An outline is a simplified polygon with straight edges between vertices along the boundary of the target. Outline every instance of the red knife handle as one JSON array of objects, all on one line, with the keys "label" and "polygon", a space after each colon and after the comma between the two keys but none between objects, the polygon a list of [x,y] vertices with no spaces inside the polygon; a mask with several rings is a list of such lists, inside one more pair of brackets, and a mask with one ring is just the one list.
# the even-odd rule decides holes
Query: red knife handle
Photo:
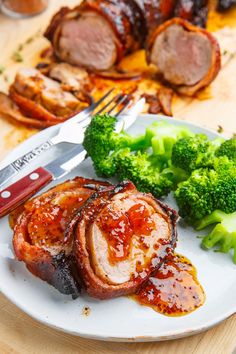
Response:
[{"label": "red knife handle", "polygon": [[0,192],[0,217],[3,217],[14,209],[20,204],[29,198],[51,181],[53,177],[47,170],[42,167],[39,167],[26,176],[22,178],[5,189]]}]

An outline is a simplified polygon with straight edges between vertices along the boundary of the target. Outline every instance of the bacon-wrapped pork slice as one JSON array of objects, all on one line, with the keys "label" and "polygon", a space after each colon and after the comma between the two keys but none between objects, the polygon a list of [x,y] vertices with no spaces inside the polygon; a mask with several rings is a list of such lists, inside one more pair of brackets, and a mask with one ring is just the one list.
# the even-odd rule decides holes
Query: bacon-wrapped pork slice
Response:
[{"label": "bacon-wrapped pork slice", "polygon": [[102,299],[110,298],[134,293],[149,276],[158,269],[166,257],[173,252],[176,241],[176,230],[175,226],[177,217],[175,212],[148,194],[138,192],[132,182],[122,182],[117,186],[105,191],[98,192],[93,195],[70,223],[66,234],[69,239],[75,236],[74,245],[74,254],[80,276],[89,295]]},{"label": "bacon-wrapped pork slice", "polygon": [[102,71],[110,69],[128,53],[140,48],[144,48],[146,43],[147,35],[152,33],[158,26],[173,16],[179,16],[187,19],[196,24],[204,26],[207,18],[207,8],[206,4],[207,0],[123,0],[119,1],[111,0],[84,0],[81,4],[73,9],[63,8],[53,17],[50,24],[45,33],[45,37],[51,41],[55,54],[61,60],[76,65],[85,67],[89,69]]},{"label": "bacon-wrapped pork slice", "polygon": [[122,0],[118,2],[114,0],[84,0],[82,4],[71,10],[63,8],[54,16],[44,35],[52,42],[56,56],[63,61],[73,64],[86,67],[93,70],[105,70],[110,68],[126,54],[140,47],[145,34],[142,30],[142,14],[140,9],[134,0]]},{"label": "bacon-wrapped pork slice", "polygon": [[149,62],[153,63],[157,67],[158,73],[180,93],[191,96],[200,89],[210,84],[214,79],[220,70],[221,62],[220,49],[217,40],[207,31],[195,26],[186,21],[179,18],[175,18],[164,23],[156,29],[149,39],[147,57]]},{"label": "bacon-wrapped pork slice", "polygon": [[19,70],[13,83],[10,88],[10,97],[17,105],[20,109],[22,113],[29,117],[33,117],[41,121],[45,121],[56,124],[68,119],[69,117],[82,109],[81,103],[73,94],[62,89],[60,83],[45,76],[37,70],[32,68],[33,69],[23,69]]},{"label": "bacon-wrapped pork slice", "polygon": [[73,180],[65,182],[53,188],[39,196],[27,202],[12,214],[10,218],[10,223],[14,228],[13,246],[16,255],[19,260],[24,262],[31,273],[52,285],[61,292],[67,294],[72,294],[73,298],[77,296],[80,289],[80,283],[77,274],[74,270],[74,262],[71,253],[73,242],[72,237],[65,237],[65,231],[70,220],[74,212],[80,208],[94,192],[107,187],[108,183],[78,177]]}]

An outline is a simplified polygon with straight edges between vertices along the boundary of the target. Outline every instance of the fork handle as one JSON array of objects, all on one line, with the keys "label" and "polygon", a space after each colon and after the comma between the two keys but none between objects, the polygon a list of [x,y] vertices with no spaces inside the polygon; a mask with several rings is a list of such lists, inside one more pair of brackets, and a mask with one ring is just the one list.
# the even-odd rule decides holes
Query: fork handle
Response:
[{"label": "fork handle", "polygon": [[51,148],[54,144],[51,140],[48,140],[35,148],[31,150],[31,151],[20,157],[13,162],[2,169],[0,171],[0,186],[2,186],[20,171],[26,167],[30,162],[38,157],[43,153]]},{"label": "fork handle", "polygon": [[42,167],[39,167],[27,175],[16,182],[9,186],[4,190],[0,192],[0,218],[6,215],[26,200],[28,199],[38,191],[45,186],[51,181],[53,180],[53,175],[46,169]]}]

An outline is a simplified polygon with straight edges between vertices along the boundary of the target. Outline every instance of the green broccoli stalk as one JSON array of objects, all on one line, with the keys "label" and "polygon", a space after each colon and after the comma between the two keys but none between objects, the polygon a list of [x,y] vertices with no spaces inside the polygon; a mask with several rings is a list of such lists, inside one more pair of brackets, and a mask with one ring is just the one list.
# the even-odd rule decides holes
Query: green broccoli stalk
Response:
[{"label": "green broccoli stalk", "polygon": [[197,134],[197,135],[180,139],[174,144],[172,152],[172,163],[173,165],[184,169],[190,172],[202,167],[212,167],[214,163],[215,152],[224,139],[222,138],[218,138],[212,141],[207,140],[206,136],[202,134]]},{"label": "green broccoli stalk", "polygon": [[209,215],[205,217],[197,223],[196,228],[197,230],[201,230],[209,225],[216,224],[211,232],[203,238],[202,243],[202,247],[206,249],[210,249],[216,246],[220,252],[228,253],[233,248],[234,252],[233,260],[236,265],[236,211],[230,214],[227,214],[219,210],[216,210]]},{"label": "green broccoli stalk", "polygon": [[231,139],[224,141],[216,151],[216,156],[226,156],[231,160],[235,161],[236,163],[236,138],[231,138]]},{"label": "green broccoli stalk", "polygon": [[147,146],[152,147],[153,153],[155,155],[162,160],[167,161],[171,159],[172,151],[173,146],[178,139],[185,137],[194,136],[194,134],[186,127],[182,126],[172,125],[164,121],[155,122],[148,126],[146,130],[146,138]]},{"label": "green broccoli stalk", "polygon": [[186,219],[191,225],[195,225],[195,222],[210,214],[215,210],[219,209],[226,213],[233,213],[236,209],[236,165],[226,157],[218,158],[220,159],[215,158],[213,168],[203,168],[193,171],[190,177],[185,181],[180,183],[175,193],[175,197],[178,205],[180,215]]}]

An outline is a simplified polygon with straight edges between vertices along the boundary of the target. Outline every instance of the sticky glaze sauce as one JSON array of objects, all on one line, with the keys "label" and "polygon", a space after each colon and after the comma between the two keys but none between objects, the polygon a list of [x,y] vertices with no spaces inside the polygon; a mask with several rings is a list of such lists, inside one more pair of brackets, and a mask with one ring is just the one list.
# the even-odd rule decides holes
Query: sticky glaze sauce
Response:
[{"label": "sticky glaze sauce", "polygon": [[66,192],[64,197],[60,196],[60,200],[57,200],[57,194],[52,198],[45,198],[46,202],[39,203],[38,207],[34,209],[28,224],[28,233],[30,240],[31,244],[41,247],[51,247],[56,245],[60,245],[64,242],[66,242],[64,235],[65,230],[71,217],[76,210],[87,200],[90,194],[89,192],[81,193],[75,193],[71,192],[67,193]]},{"label": "sticky glaze sauce", "polygon": [[156,311],[167,316],[181,316],[192,312],[201,306],[202,306],[205,300],[205,296],[204,291],[197,278],[196,270],[189,260],[183,256],[175,254],[164,263],[153,277],[150,277],[146,284],[140,289],[139,293],[133,296],[133,297],[139,304],[150,307]]},{"label": "sticky glaze sauce", "polygon": [[107,207],[100,217],[97,222],[98,227],[106,238],[108,246],[109,260],[110,263],[113,264],[127,259],[130,253],[131,241],[133,235],[139,236],[146,235],[146,236],[150,235],[152,231],[155,227],[155,223],[151,218],[149,210],[142,204],[139,203],[134,205],[126,212],[115,210],[110,206]]}]

